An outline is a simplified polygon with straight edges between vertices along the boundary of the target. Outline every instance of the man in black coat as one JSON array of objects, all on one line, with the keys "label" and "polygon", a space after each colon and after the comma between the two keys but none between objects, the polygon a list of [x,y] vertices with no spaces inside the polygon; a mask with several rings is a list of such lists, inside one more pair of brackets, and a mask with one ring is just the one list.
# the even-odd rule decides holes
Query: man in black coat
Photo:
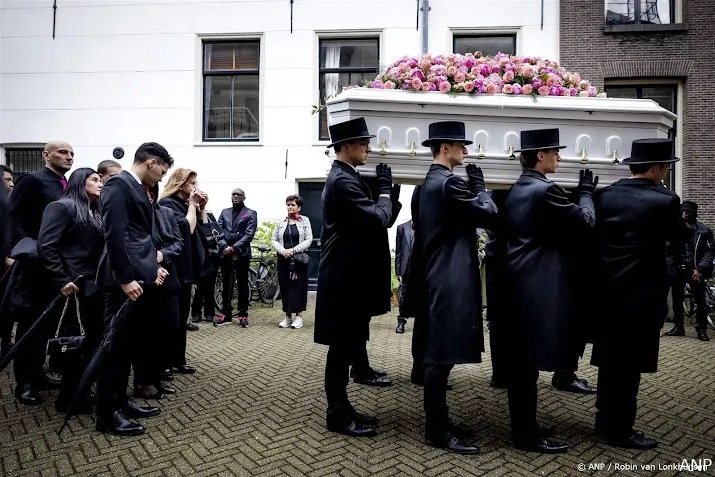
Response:
[{"label": "man in black coat", "polygon": [[[39,171],[24,175],[17,182],[10,197],[11,245],[13,246],[26,237],[37,241],[44,210],[48,204],[57,200],[62,194],[67,184],[65,175],[72,167],[74,155],[72,147],[65,142],[51,142],[45,145],[42,155],[46,163],[46,167]],[[13,285],[13,318],[17,322],[16,341],[21,339],[57,293],[50,283],[40,259],[27,258],[14,265],[22,269],[19,282]],[[46,356],[46,339],[49,335],[48,330],[39,330],[13,360],[16,383],[15,395],[19,402],[26,405],[38,405],[42,403],[38,390],[45,385],[43,366]]]},{"label": "man in black coat", "polygon": [[398,288],[398,298],[400,305],[399,313],[397,318],[398,324],[396,329],[396,333],[400,334],[404,333],[408,317],[402,307],[405,293],[405,289],[408,284],[406,280],[406,272],[412,251],[414,238],[413,225],[413,221],[412,220],[402,224],[397,227],[395,258],[395,273],[400,284]]},{"label": "man in black coat", "polygon": [[322,197],[323,225],[321,238],[322,246],[318,283],[314,337],[315,342],[329,346],[325,374],[325,385],[328,404],[327,425],[329,430],[352,436],[366,436],[375,434],[377,421],[375,417],[366,416],[356,412],[348,400],[347,388],[351,360],[363,364],[371,317],[383,314],[390,310],[391,288],[391,260],[386,229],[392,225],[399,209],[390,169],[382,164],[376,168],[379,196],[375,202],[369,188],[361,178],[355,167],[366,164],[370,150],[370,136],[364,118],[359,118],[330,126],[330,134],[337,156],[328,175]]},{"label": "man in black coat", "polygon": [[574,349],[577,343],[578,319],[575,312],[572,276],[578,263],[574,258],[573,243],[581,236],[590,232],[595,222],[595,216],[592,197],[597,183],[589,170],[581,171],[578,204],[572,203],[563,189],[548,179],[545,175],[555,172],[560,162],[559,150],[567,146],[559,145],[559,129],[521,131],[521,161],[524,171],[508,193],[505,204],[504,221],[506,232],[506,282],[511,286],[510,293],[513,298],[509,306],[508,327],[512,330],[509,342],[510,367],[508,389],[509,407],[514,445],[521,450],[545,453],[568,452],[568,445],[548,439],[544,428],[540,428],[536,420],[538,372],[569,369],[573,363]]},{"label": "man in black coat", "polygon": [[155,314],[157,294],[155,287],[163,284],[168,272],[158,264],[159,255],[153,241],[154,209],[150,200],[149,192],[162,178],[173,164],[173,159],[161,145],[154,143],[144,143],[137,149],[131,169],[109,179],[103,189],[101,200],[106,248],[106,259],[103,265],[105,292],[105,325],[108,329],[111,320],[127,299],[134,302],[127,314],[124,327],[116,336],[113,345],[114,353],[103,361],[98,373],[97,388],[97,430],[117,435],[136,435],[144,433],[144,427],[127,419],[152,416],[160,413],[158,408],[143,408],[127,398],[126,392],[133,353],[132,338],[142,332],[142,323],[146,320],[159,319]]},{"label": "man in black coat", "polygon": [[237,188],[232,193],[232,207],[223,210],[219,216],[218,223],[222,229],[228,246],[223,252],[223,258],[221,262],[221,268],[223,288],[222,295],[222,307],[223,319],[218,319],[213,323],[218,327],[232,322],[233,311],[232,302],[234,269],[238,287],[238,314],[239,324],[244,328],[248,326],[248,315],[249,295],[248,272],[252,256],[251,249],[251,244],[257,229],[257,212],[245,206],[245,191]]},{"label": "man in black coat", "polygon": [[671,139],[644,139],[633,142],[631,156],[622,162],[630,166],[632,177],[621,180],[599,192],[596,197],[598,256],[598,281],[601,285],[596,302],[601,310],[596,328],[591,363],[599,367],[596,424],[596,433],[607,439],[609,445],[632,449],[651,449],[657,446],[656,441],[633,429],[637,411],[637,397],[641,373],[656,373],[659,350],[660,332],[667,314],[668,277],[665,252],[667,241],[673,245],[676,255],[680,255],[689,236],[681,217],[679,197],[661,184],[671,164],[679,160],[672,155],[673,144]]},{"label": "man in black coat", "polygon": [[482,323],[481,287],[477,241],[475,236],[477,227],[491,227],[496,220],[498,211],[486,190],[481,170],[473,165],[467,166],[468,183],[453,173],[453,168],[462,164],[470,141],[466,140],[464,123],[452,121],[429,124],[429,138],[421,145],[430,147],[434,160],[420,190],[418,229],[421,261],[424,265],[424,279],[427,290],[425,369],[424,381],[425,437],[430,445],[456,453],[469,454],[478,452],[478,448],[460,440],[472,435],[472,431],[453,424],[449,419],[446,395],[449,374],[455,364],[479,363],[484,349]]},{"label": "man in black coat", "polygon": [[705,296],[705,289],[708,280],[713,274],[713,234],[709,227],[697,220],[698,212],[698,204],[691,201],[683,201],[681,209],[684,221],[690,232],[690,240],[685,244],[684,254],[680,259],[681,266],[677,267],[673,289],[673,297],[674,327],[664,335],[671,336],[685,336],[683,306],[685,285],[688,284],[696,305],[696,330],[698,338],[702,341],[710,341],[706,332],[708,311]]}]

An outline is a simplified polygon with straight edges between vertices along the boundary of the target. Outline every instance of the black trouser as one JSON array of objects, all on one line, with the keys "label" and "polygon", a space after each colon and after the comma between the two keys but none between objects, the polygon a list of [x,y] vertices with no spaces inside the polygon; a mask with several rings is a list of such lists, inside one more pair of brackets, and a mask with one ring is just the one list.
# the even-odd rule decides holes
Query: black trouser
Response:
[{"label": "black trouser", "polygon": [[175,330],[173,342],[174,342],[172,361],[172,366],[177,367],[186,365],[187,330],[186,325],[187,320],[190,314],[192,284],[183,284],[178,296],[179,308],[179,312],[178,329]]},{"label": "black trouser", "polygon": [[598,390],[596,403],[597,413],[596,419],[610,438],[626,438],[631,435],[636,418],[637,410],[637,398],[641,376],[639,372],[614,366],[612,367],[600,367],[598,375]]},{"label": "black trouser", "polygon": [[692,280],[692,270],[678,270],[672,290],[673,308],[674,317],[673,322],[676,326],[684,326],[684,309],[683,305],[685,290],[685,285],[689,284],[691,293],[695,301],[696,307],[696,326],[703,329],[707,327],[707,308],[705,296],[705,288],[706,284],[703,278],[696,280]]},{"label": "black trouser", "polygon": [[493,320],[489,322],[489,341],[492,366],[492,381],[498,385],[506,384],[508,380],[509,369],[508,368],[509,353],[508,330],[503,329],[505,325],[501,320]]},{"label": "black trouser", "polygon": [[233,282],[233,272],[235,269],[235,276],[238,283],[238,302],[237,304],[239,317],[248,317],[249,294],[248,273],[250,263],[250,259],[245,257],[239,257],[235,260],[232,258],[224,258],[221,263],[223,288],[222,292],[223,308],[222,312],[229,320],[232,316]]},{"label": "black trouser", "polygon": [[[151,288],[145,287],[144,292],[137,301],[130,304],[125,316],[113,337],[109,346],[109,352],[104,356],[98,371],[97,382],[97,415],[101,418],[109,418],[114,412],[123,410],[126,406],[128,401],[126,391],[128,384],[131,365],[135,352],[139,351],[137,345],[137,337],[144,332],[143,328],[147,320],[153,319],[154,297]],[[105,334],[110,332],[109,325],[112,318],[128,298],[119,286],[105,289]]]},{"label": "black trouser", "polygon": [[[198,317],[213,318],[216,313],[215,292],[216,272],[214,271],[199,281],[195,291],[191,309],[191,317]],[[202,307],[203,309],[203,316],[202,313]]]},{"label": "black trouser", "polygon": [[413,357],[412,376],[413,380],[417,379],[419,382],[423,382],[425,377],[425,371],[424,358],[426,349],[427,335],[427,321],[426,317],[415,317],[414,323],[411,352]]},{"label": "black trouser", "polygon": [[[43,368],[46,358],[47,340],[53,336],[62,310],[61,300],[50,312],[52,316],[45,318],[40,328],[33,332],[29,340],[25,342],[21,351],[15,356],[13,364],[16,382],[18,386],[28,382],[38,387],[44,380],[44,373]],[[18,308],[13,310],[13,315],[17,323],[15,344],[21,339],[38,319],[53,299],[59,294],[59,290],[55,290],[53,286],[43,291],[33,290],[32,306],[25,308]]]},{"label": "black trouser", "polygon": [[[58,405],[63,406],[68,405],[73,396],[81,377],[94,354],[102,338],[104,326],[104,295],[100,291],[90,296],[79,295],[80,318],[85,331],[85,336],[82,353],[74,354],[60,357],[60,366],[62,374],[62,379],[58,396],[56,401]],[[74,297],[70,297],[66,315],[63,320],[60,336],[78,336],[80,331],[76,315],[76,308]]]},{"label": "black trouser", "polygon": [[447,433],[450,420],[448,415],[447,396],[447,392],[448,378],[454,365],[436,365],[430,364],[425,366],[424,385],[424,408],[426,419],[425,433],[428,437],[441,438]]},{"label": "black trouser", "polygon": [[508,402],[511,421],[511,432],[513,441],[528,443],[535,441],[539,436],[536,417],[538,396],[537,390],[538,370],[527,365],[510,367],[510,371],[508,387]]},{"label": "black trouser", "polygon": [[398,321],[402,320],[406,321],[407,317],[403,310],[403,304],[407,285],[404,280],[399,284],[397,293],[398,297],[399,308]]},{"label": "black trouser", "polygon": [[177,335],[177,329],[179,325],[179,290],[168,290],[160,288],[155,288],[151,290],[153,300],[147,306],[141,327],[141,333],[135,337],[136,349],[133,354],[132,365],[134,372],[134,386],[145,386],[158,384],[161,379],[161,373],[172,366],[172,353],[174,353],[174,339]]},{"label": "black trouser", "polygon": [[372,369],[369,363],[369,360],[367,352],[367,341],[362,341],[363,345],[354,347],[354,353],[351,362],[355,378],[364,378],[371,379],[375,376],[372,375]]},{"label": "black trouser", "polygon": [[343,342],[331,345],[328,351],[325,370],[325,389],[329,408],[339,409],[347,411],[350,407],[346,389],[349,381],[349,369],[351,362],[362,362],[362,357],[364,353],[366,357],[366,343],[362,340],[347,340]]}]

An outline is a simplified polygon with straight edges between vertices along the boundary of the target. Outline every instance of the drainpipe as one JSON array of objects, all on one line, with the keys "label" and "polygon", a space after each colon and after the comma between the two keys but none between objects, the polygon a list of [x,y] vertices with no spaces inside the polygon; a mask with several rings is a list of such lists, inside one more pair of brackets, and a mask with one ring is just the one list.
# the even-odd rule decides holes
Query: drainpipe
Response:
[{"label": "drainpipe", "polygon": [[429,10],[430,12],[429,0],[423,0],[422,13],[422,53],[425,54],[429,53],[429,42],[428,44],[429,35],[428,31],[429,25]]}]

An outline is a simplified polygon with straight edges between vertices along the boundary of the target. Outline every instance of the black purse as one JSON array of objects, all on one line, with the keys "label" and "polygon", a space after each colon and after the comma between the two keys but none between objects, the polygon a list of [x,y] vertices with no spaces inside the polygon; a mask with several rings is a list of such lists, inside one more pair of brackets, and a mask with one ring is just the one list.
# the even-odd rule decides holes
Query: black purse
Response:
[{"label": "black purse", "polygon": [[[310,259],[309,255],[307,253],[303,252],[298,252],[293,255],[292,258],[297,263],[302,265],[306,265],[309,263]],[[289,235],[291,240],[291,247],[293,247],[294,248],[292,236]],[[290,223],[289,226],[290,228]]]},{"label": "black purse", "polygon": [[65,356],[78,354],[82,351],[85,339],[85,331],[80,317],[79,302],[76,294],[73,294],[76,308],[77,317],[79,324],[80,332],[80,336],[59,336],[63,321],[66,314],[70,299],[70,297],[67,297],[58,325],[54,338],[48,339],[46,351],[48,355],[60,358]]}]

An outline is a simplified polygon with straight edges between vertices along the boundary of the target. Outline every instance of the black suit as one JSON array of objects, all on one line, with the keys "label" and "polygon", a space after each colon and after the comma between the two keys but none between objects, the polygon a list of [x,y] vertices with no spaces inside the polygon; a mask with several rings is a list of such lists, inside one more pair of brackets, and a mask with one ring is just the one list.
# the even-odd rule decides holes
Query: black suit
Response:
[{"label": "black suit", "polygon": [[[60,177],[47,167],[39,171],[24,175],[17,182],[10,197],[11,241],[12,247],[25,237],[37,240],[44,211],[48,204],[57,200],[64,193]],[[16,262],[20,278],[13,288],[13,299],[13,317],[18,323],[16,334],[16,342],[24,335],[59,291],[48,282],[46,273],[39,258],[25,258]],[[23,383],[40,383],[45,379],[42,368],[45,360],[45,343],[40,339],[33,339],[16,357],[14,361],[15,376],[18,387]]]},{"label": "black suit", "polygon": [[[220,267],[220,257],[211,254],[206,250],[211,271],[207,276],[202,277],[200,282],[196,288],[193,300],[191,314],[193,318],[201,317],[203,310],[203,316],[207,319],[212,319],[216,314],[215,288],[217,271]],[[210,237],[213,230],[223,235],[223,231],[212,213],[207,214],[208,222],[201,225],[201,233],[206,237]]]},{"label": "black suit", "polygon": [[[80,318],[86,332],[84,357],[74,356],[64,359],[60,364],[62,372],[62,383],[57,400],[59,405],[66,406],[86,365],[100,342],[104,325],[104,304],[102,291],[95,282],[99,263],[104,247],[104,240],[101,222],[99,216],[92,218],[87,217],[82,223],[77,220],[75,203],[68,199],[62,199],[48,205],[44,212],[38,239],[38,251],[54,293],[70,282],[74,282],[81,290],[78,295],[80,308]],[[73,298],[70,298],[61,333],[66,336],[78,334],[79,330]],[[44,343],[55,329],[56,321],[45,330],[41,338]]]},{"label": "black suit", "polygon": [[395,274],[401,278],[398,290],[398,297],[400,305],[399,317],[404,318],[409,317],[404,312],[402,305],[405,293],[405,288],[408,286],[406,274],[412,251],[414,239],[413,222],[409,221],[397,227],[395,258]]},{"label": "black suit", "polygon": [[233,280],[234,268],[238,287],[238,317],[247,317],[249,300],[248,270],[250,265],[251,256],[251,244],[257,228],[257,213],[244,205],[239,209],[234,207],[223,210],[219,216],[218,223],[222,229],[228,245],[234,249],[235,253],[234,257],[228,256],[222,259],[221,266],[223,289],[222,294],[223,308],[222,312],[228,320],[232,318]]},{"label": "black suit", "polygon": [[114,345],[115,353],[105,361],[99,372],[97,387],[97,413],[100,418],[109,419],[115,411],[121,411],[127,404],[126,391],[135,339],[142,331],[142,324],[149,320],[158,319],[154,314],[154,301],[156,297],[155,283],[158,271],[157,255],[152,236],[152,230],[155,212],[142,185],[129,172],[125,171],[107,180],[101,195],[101,204],[104,227],[104,234],[107,251],[104,265],[105,291],[105,321],[106,325],[128,298],[119,285],[142,280],[144,293],[131,307],[125,321],[126,325]]}]

